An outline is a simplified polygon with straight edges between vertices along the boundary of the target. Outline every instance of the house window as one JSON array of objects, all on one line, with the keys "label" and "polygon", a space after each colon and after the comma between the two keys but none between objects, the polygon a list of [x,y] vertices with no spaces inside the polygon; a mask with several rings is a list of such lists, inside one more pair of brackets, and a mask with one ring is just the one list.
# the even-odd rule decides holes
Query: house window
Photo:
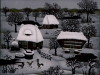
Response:
[{"label": "house window", "polygon": [[28,36],[32,35],[32,31],[29,29],[25,29],[24,32],[24,34]]},{"label": "house window", "polygon": [[28,42],[27,41],[23,41],[22,45],[23,45],[24,48],[28,48]]},{"label": "house window", "polygon": [[48,25],[47,27],[49,30],[50,26],[50,25]]},{"label": "house window", "polygon": [[44,25],[44,27],[45,29],[47,25]]},{"label": "house window", "polygon": [[33,47],[36,47],[36,43],[33,43]]},{"label": "house window", "polygon": [[42,42],[40,42],[38,46],[42,46]]},{"label": "house window", "polygon": [[56,25],[53,25],[53,28],[56,28]]},{"label": "house window", "polygon": [[21,44],[21,41],[17,42],[20,44]]}]

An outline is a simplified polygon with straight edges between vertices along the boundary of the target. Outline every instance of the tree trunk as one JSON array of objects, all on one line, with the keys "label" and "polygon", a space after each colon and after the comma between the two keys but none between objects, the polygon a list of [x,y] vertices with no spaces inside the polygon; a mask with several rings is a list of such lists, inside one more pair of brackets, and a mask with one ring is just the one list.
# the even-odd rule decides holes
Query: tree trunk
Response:
[{"label": "tree trunk", "polygon": [[75,74],[75,68],[76,67],[72,68],[72,74]]},{"label": "tree trunk", "polygon": [[87,14],[87,22],[88,24],[89,15],[88,11]]},{"label": "tree trunk", "polygon": [[55,47],[55,56],[57,56],[57,49]]},{"label": "tree trunk", "polygon": [[29,20],[29,16],[27,14],[27,20]]},{"label": "tree trunk", "polygon": [[5,11],[5,17],[7,17],[7,13]]},{"label": "tree trunk", "polygon": [[89,48],[89,47],[90,43],[89,45],[90,39],[89,37],[88,39],[88,43],[87,47]]},{"label": "tree trunk", "polygon": [[37,17],[35,17],[35,21],[37,21]]},{"label": "tree trunk", "polygon": [[7,49],[9,49],[9,42],[7,42]]},{"label": "tree trunk", "polygon": [[17,24],[15,24],[15,33],[17,33]]},{"label": "tree trunk", "polygon": [[90,67],[88,73],[88,75],[91,75],[91,71],[92,67]]}]

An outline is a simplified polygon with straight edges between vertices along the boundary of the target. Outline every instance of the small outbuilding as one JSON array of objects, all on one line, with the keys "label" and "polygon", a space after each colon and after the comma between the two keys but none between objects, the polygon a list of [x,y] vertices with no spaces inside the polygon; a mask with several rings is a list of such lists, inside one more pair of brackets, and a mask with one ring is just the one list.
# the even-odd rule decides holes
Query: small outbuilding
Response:
[{"label": "small outbuilding", "polygon": [[38,26],[34,23],[35,24],[31,23],[33,24],[22,23],[17,37],[17,40],[20,48],[31,49],[37,49],[38,46],[40,49],[43,47],[43,38],[41,33],[39,29],[38,30]]},{"label": "small outbuilding", "polygon": [[81,49],[85,43],[86,43],[87,39],[82,32],[66,32],[68,31],[65,32],[61,31],[57,38],[58,41],[61,47],[68,48],[70,48]]},{"label": "small outbuilding", "polygon": [[54,15],[46,15],[43,20],[42,24],[44,29],[49,29],[58,28],[59,23],[57,19]]}]

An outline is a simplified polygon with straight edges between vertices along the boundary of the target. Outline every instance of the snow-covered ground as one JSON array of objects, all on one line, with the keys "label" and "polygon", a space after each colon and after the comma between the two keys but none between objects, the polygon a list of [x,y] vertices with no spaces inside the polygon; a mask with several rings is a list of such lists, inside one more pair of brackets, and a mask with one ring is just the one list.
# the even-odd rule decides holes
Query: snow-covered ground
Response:
[{"label": "snow-covered ground", "polygon": [[[100,22],[99,22],[99,19],[97,18],[98,17],[98,15],[93,14],[91,16],[94,22],[95,21],[95,23],[92,23],[92,25],[94,25],[96,27],[97,33],[96,37],[93,37],[91,39],[93,41],[93,47],[94,49],[100,49],[99,45],[100,45]],[[6,18],[3,13],[1,13],[1,32],[7,31],[6,30],[10,30],[11,32],[14,32],[14,30],[15,28],[14,28],[14,25],[13,26],[11,26],[6,22]],[[48,39],[52,38],[53,37],[52,34],[56,29],[40,29],[44,39],[46,39],[46,41],[48,41]],[[41,25],[43,21],[43,18],[42,17],[38,17],[37,20]],[[29,19],[34,21],[34,17],[31,14],[29,18]],[[17,29],[19,32],[20,26],[17,26]],[[82,23],[81,26],[88,25],[85,23],[84,24]],[[86,16],[86,14],[83,15]],[[48,34],[46,34],[46,31]],[[60,25],[59,26],[60,27]],[[17,38],[15,37],[15,38]],[[9,13],[8,13],[9,14]],[[12,35],[13,36],[13,35]],[[3,42],[4,43],[4,42]],[[47,45],[47,44],[46,44]],[[48,46],[47,47],[48,47]]]},{"label": "snow-covered ground", "polygon": [[[44,70],[48,69],[50,66],[54,66],[59,65],[62,70],[64,70],[64,75],[67,75],[65,74],[70,75],[71,73],[71,67],[70,69],[67,65],[66,67],[66,62],[65,58],[70,57],[68,56],[73,56],[74,54],[75,53],[71,53],[65,54],[62,49],[63,48],[58,48],[57,51],[58,56],[57,56],[53,56],[52,54],[54,54],[54,49],[50,50],[49,49],[49,39],[54,37],[52,35],[52,33],[57,29],[40,29],[40,30],[42,34],[44,39],[43,44],[43,49],[40,51],[42,51],[47,54],[48,54],[52,55],[52,61],[42,58],[41,57],[36,50],[34,51],[35,53],[32,60],[21,59],[21,61],[25,62],[25,65],[23,69],[22,69],[16,65],[15,67],[18,67],[18,70],[14,73],[17,75],[37,75],[37,73],[39,73]],[[83,48],[82,51],[79,52],[84,53],[92,53],[96,55],[98,55],[99,51],[100,52],[99,48],[100,50],[100,23],[98,18],[95,17],[97,16],[91,16],[93,17],[93,21],[94,21],[96,22],[92,24],[96,27],[97,31],[97,33],[96,37],[92,37],[91,39],[93,43],[93,49],[89,49]],[[3,32],[7,30],[10,30],[11,32],[11,34],[13,38],[17,38],[18,33],[15,33],[14,30],[14,26],[10,26],[6,21],[6,18],[2,13],[1,18],[1,38],[3,38]],[[14,58],[15,54],[16,53],[22,53],[25,51],[22,49],[18,52],[13,52],[13,53],[6,49],[1,49],[0,54],[1,55],[0,58],[2,58],[7,54],[13,57],[11,58]],[[42,68],[40,69],[36,69],[38,68],[36,63],[36,59],[40,59],[40,63],[42,63],[45,65],[40,67]],[[37,21],[41,24],[42,24],[43,18],[37,18]],[[30,61],[34,61],[32,65],[32,68],[28,66],[30,65],[27,64],[27,62],[32,62]],[[82,69],[77,69],[76,71],[77,73],[81,73],[82,75]],[[2,69],[2,66],[0,66],[0,71],[0,75],[6,75],[2,73],[1,74]],[[34,21],[35,18],[31,16],[29,18]],[[19,31],[20,27],[21,26],[17,26],[17,30]],[[1,40],[1,43],[4,44],[4,43],[7,44],[3,41],[5,40]],[[64,58],[60,57],[59,56],[62,55],[63,55]],[[85,23],[81,25],[83,26],[87,24],[85,24]],[[12,39],[10,42],[10,46],[12,41]],[[12,74],[7,74],[10,75],[14,75]],[[47,33],[49,34],[46,34]]]},{"label": "snow-covered ground", "polygon": [[[50,66],[58,66],[56,65],[60,66],[61,70],[64,70],[64,74],[66,74],[70,75],[71,73],[71,68],[66,65],[66,59],[64,58],[67,58],[76,54],[72,53],[67,53],[67,54],[63,52],[62,48],[58,48],[57,51],[57,55],[59,56],[53,56],[52,53],[53,55],[55,50],[54,49],[50,50],[48,48],[44,48],[42,49],[41,50],[41,51],[47,54],[50,54],[52,57],[51,61],[41,57],[41,55],[36,51],[38,50],[34,50],[34,54],[33,59],[29,60],[22,58],[21,57],[21,62],[24,62],[25,65],[24,66],[22,69],[16,65],[14,66],[18,68],[18,70],[16,70],[15,74],[17,75],[18,74],[22,74],[22,73],[26,75],[29,74],[35,74],[33,73],[37,74],[42,72],[41,71],[47,70]],[[24,49],[22,49],[18,52],[10,52],[10,51],[6,49],[2,49],[1,52],[1,58],[4,58],[5,55],[9,55],[13,58],[12,59],[14,58],[16,53],[24,53]],[[80,53],[92,53],[96,55],[98,55],[98,54],[100,51],[98,50],[89,49],[83,48],[81,52],[80,50]],[[45,65],[41,66],[41,69],[38,69],[37,63],[36,59],[39,59],[41,64],[42,63]],[[78,68],[80,69],[76,69],[76,73],[81,73],[82,75],[82,69],[84,68]],[[29,66],[27,62],[32,62],[33,60],[32,67]],[[2,71],[2,65],[0,68],[0,74],[2,74],[3,75],[1,71]],[[63,57],[60,57],[60,55],[63,55]]]},{"label": "snow-covered ground", "polygon": [[[21,60],[19,61],[24,62],[25,65],[24,66],[22,69],[20,67],[18,67],[18,65],[15,65],[16,68],[18,68],[18,70],[16,70],[15,74],[22,74],[23,73],[23,74],[34,74],[35,73],[35,74],[41,73],[41,71],[47,70],[50,66],[53,66],[53,67],[58,65],[59,66],[59,62],[56,60],[57,59],[59,58],[59,61],[61,61],[60,59],[65,59],[57,56],[57,55],[56,58],[55,58],[55,56],[52,56],[51,62],[51,61],[44,58],[41,58],[40,54],[36,50],[34,50],[34,56],[33,56],[33,59],[30,60],[27,60],[27,59],[21,58]],[[7,49],[3,49],[1,50],[1,58],[3,58],[3,60],[5,55],[8,55],[11,56],[12,59],[14,58],[16,53],[23,53],[24,52],[24,49],[22,49],[19,52],[11,52],[8,50]],[[40,63],[43,63],[45,65],[41,66],[41,69],[38,69],[37,62],[36,59],[39,59],[40,60]],[[46,53],[46,54],[49,54],[49,49],[46,48],[41,49],[42,52]],[[33,61],[33,63],[32,63],[32,67],[29,67],[29,66],[27,62],[30,62]],[[2,74],[3,75],[3,73],[1,72],[2,71],[2,66],[0,67],[0,74]],[[71,74],[71,71],[68,71],[68,73],[70,73]],[[64,70],[67,71],[67,70]],[[55,58],[55,59],[54,59]],[[9,73],[8,74],[9,74]]]}]

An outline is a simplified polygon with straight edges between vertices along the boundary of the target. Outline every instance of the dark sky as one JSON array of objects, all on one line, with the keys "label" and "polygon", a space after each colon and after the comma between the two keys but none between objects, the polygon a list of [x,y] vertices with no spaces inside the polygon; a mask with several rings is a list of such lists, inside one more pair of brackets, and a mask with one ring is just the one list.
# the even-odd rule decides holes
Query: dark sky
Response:
[{"label": "dark sky", "polygon": [[[81,1],[82,0],[1,0],[1,8],[5,6],[9,7],[10,8],[16,8],[21,9],[22,8],[29,7],[33,9],[35,8],[44,7],[44,3],[46,2],[51,3],[58,3],[62,8],[66,8],[66,7],[70,9],[74,8],[78,8],[78,7],[77,3]],[[93,0],[96,1],[98,3],[98,7],[100,10],[100,0]]]}]

